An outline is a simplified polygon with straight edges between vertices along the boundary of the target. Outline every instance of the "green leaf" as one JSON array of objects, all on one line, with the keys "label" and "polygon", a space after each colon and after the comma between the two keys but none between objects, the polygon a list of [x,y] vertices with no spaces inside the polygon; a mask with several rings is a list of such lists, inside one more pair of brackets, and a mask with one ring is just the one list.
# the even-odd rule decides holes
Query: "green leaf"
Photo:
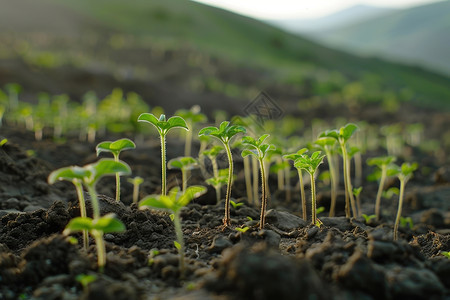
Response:
[{"label": "green leaf", "polygon": [[167,122],[168,126],[167,130],[174,128],[182,128],[188,131],[189,131],[189,129],[187,125],[185,120],[182,117],[178,116],[171,116],[173,117],[169,118]]},{"label": "green leaf", "polygon": [[191,186],[186,189],[185,193],[180,196],[177,202],[177,204],[181,207],[183,207],[187,205],[192,199],[196,198],[205,193],[207,189],[203,186]]},{"label": "green leaf", "polygon": [[243,233],[244,233],[250,229],[249,227],[245,227],[241,228],[237,227],[236,229],[235,227],[235,230],[240,232]]},{"label": "green leaf", "polygon": [[352,123],[350,123],[340,128],[340,136],[343,137],[344,141],[346,141],[351,138],[352,135],[358,130],[358,126]]},{"label": "green leaf", "polygon": [[85,169],[78,166],[69,166],[71,167],[66,167],[58,169],[50,173],[48,179],[49,184],[52,184],[58,180],[64,180],[73,182],[75,180],[83,180],[83,178],[90,176],[91,172]]},{"label": "green leaf", "polygon": [[171,206],[167,207],[165,203],[160,200],[161,195],[151,195],[144,197],[139,203],[139,207],[147,206],[152,208],[161,209],[167,209],[167,210],[171,209]]},{"label": "green leaf", "polygon": [[71,232],[74,232],[86,230],[89,231],[93,229],[93,221],[91,218],[87,217],[77,217],[72,219],[71,219],[65,228],[64,233],[67,234]]},{"label": "green leaf", "polygon": [[181,161],[177,159],[173,159],[169,160],[168,164],[169,168],[173,168],[182,169],[183,167],[183,165]]},{"label": "green leaf", "polygon": [[356,197],[358,197],[360,194],[363,188],[364,187],[361,187],[357,188],[353,188],[353,195]]},{"label": "green leaf", "polygon": [[97,162],[92,164],[87,165],[83,168],[93,173],[93,177],[88,179],[87,181],[85,180],[88,184],[92,184],[96,182],[104,176],[110,175],[114,175],[117,173],[120,175],[127,175],[131,174],[131,168],[126,163],[121,161],[117,162],[112,159],[102,159]]},{"label": "green leaf", "polygon": [[212,134],[213,133],[217,133],[219,132],[218,128],[213,126],[209,126],[204,128],[199,131],[198,136],[208,136]]},{"label": "green leaf", "polygon": [[175,241],[173,242],[176,248],[176,249],[180,250],[181,248],[181,244],[179,242]]},{"label": "green leaf", "polygon": [[96,220],[93,220],[93,230],[96,230],[101,231],[104,233],[118,232],[122,232],[126,230],[125,226],[121,221],[116,218],[115,214],[111,213],[110,213]]},{"label": "green leaf", "polygon": [[284,155],[283,158],[295,161],[297,158],[301,157],[304,153],[308,152],[308,150],[307,148],[303,148],[294,153]]},{"label": "green leaf", "polygon": [[81,274],[77,275],[75,279],[84,287],[88,286],[88,285],[96,280],[97,280],[97,276],[93,275],[92,275]]},{"label": "green leaf", "polygon": [[386,166],[396,161],[396,157],[392,156],[381,156],[379,157],[375,157],[367,159],[366,163],[370,166],[377,166],[381,168],[382,166]]},{"label": "green leaf", "polygon": [[139,176],[137,176],[133,178],[128,178],[128,180],[127,181],[135,185],[139,185],[143,183],[144,181],[145,180],[141,177]]},{"label": "green leaf", "polygon": [[333,147],[336,143],[336,139],[332,137],[322,137],[318,139],[315,142],[313,142],[324,150],[328,147]]},{"label": "green leaf", "polygon": [[137,121],[140,122],[145,122],[149,123],[153,125],[159,130],[160,130],[159,125],[159,121],[153,114],[149,113],[143,113],[138,117]]},{"label": "green leaf", "polygon": [[339,132],[336,130],[329,130],[322,132],[319,136],[319,138],[326,137],[334,138],[335,140],[339,140]]},{"label": "green leaf", "polygon": [[249,155],[255,155],[253,156],[258,157],[258,154],[256,150],[244,149],[241,154],[242,157],[245,157]]}]

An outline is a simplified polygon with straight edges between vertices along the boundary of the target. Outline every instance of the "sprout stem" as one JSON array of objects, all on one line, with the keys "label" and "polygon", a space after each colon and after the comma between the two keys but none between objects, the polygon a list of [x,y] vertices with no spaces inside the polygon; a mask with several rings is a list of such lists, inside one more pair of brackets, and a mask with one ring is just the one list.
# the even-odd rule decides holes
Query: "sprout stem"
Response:
[{"label": "sprout stem", "polygon": [[98,262],[99,272],[103,273],[104,269],[104,267],[106,264],[106,253],[105,244],[103,240],[103,233],[93,229],[92,234],[94,237],[96,243],[97,249]]},{"label": "sprout stem", "polygon": [[384,164],[381,167],[381,176],[378,190],[376,198],[375,210],[376,220],[379,221],[380,219],[380,214],[381,196],[383,191],[385,180],[386,180],[387,166],[388,165]]},{"label": "sprout stem", "polygon": [[244,168],[244,176],[245,180],[247,197],[249,202],[253,204],[253,198],[251,181],[250,162],[250,157],[247,156],[243,158]]},{"label": "sprout stem", "polygon": [[165,134],[161,134],[160,136],[161,142],[161,158],[162,178],[162,190],[161,194],[165,196],[166,194],[166,147],[166,143]]},{"label": "sprout stem", "polygon": [[302,213],[302,217],[306,222],[307,218],[307,212],[305,192],[303,178],[302,170],[298,168],[298,173],[300,186],[301,196]]},{"label": "sprout stem", "polygon": [[[82,184],[79,180],[73,180],[73,184],[75,185],[76,190],[79,201],[80,211],[80,216],[83,218],[87,217],[85,202],[83,191]],[[88,231],[87,230],[83,230],[82,232],[83,236],[83,247],[86,252],[89,245]]]},{"label": "sprout stem", "polygon": [[228,227],[231,223],[230,212],[230,205],[231,189],[233,181],[233,160],[232,155],[229,144],[228,143],[224,143],[225,148],[227,153],[229,164],[228,180],[226,196],[225,209],[224,225]]},{"label": "sprout stem", "polygon": [[314,173],[310,173],[311,185],[311,197],[312,203],[311,201],[312,213],[312,219],[311,224],[314,225],[315,225],[317,220],[317,216],[316,213],[317,213],[316,208],[316,191],[315,182]]},{"label": "sprout stem", "polygon": [[95,220],[100,218],[100,211],[98,199],[96,192],[94,187],[90,185],[86,185],[88,192],[90,196],[93,210],[93,219]]},{"label": "sprout stem", "polygon": [[184,254],[184,242],[183,235],[180,218],[178,210],[177,212],[174,212],[174,221],[173,219],[175,229],[176,237],[180,247],[178,250],[179,254],[179,259],[180,277],[183,278],[184,276],[185,269]]},{"label": "sprout stem", "polygon": [[261,205],[260,225],[260,229],[263,229],[265,224],[265,216],[267,204],[267,197],[266,193],[267,189],[265,170],[264,165],[263,158],[260,158],[259,160],[261,172],[261,186],[262,190]]},{"label": "sprout stem", "polygon": [[399,202],[397,214],[395,223],[394,228],[394,240],[396,241],[398,238],[398,229],[402,211],[402,207],[404,194],[405,184],[406,186],[406,180],[400,179],[400,185]]}]

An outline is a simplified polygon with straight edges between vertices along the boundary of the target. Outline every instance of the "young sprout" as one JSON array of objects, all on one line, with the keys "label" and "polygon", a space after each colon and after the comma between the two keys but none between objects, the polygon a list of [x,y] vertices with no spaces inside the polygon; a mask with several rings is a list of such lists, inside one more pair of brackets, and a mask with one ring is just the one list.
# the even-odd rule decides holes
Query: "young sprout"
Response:
[{"label": "young sprout", "polygon": [[331,184],[331,202],[330,206],[329,217],[335,217],[335,212],[337,193],[338,185],[337,176],[337,172],[335,166],[334,155],[336,143],[336,139],[329,137],[322,137],[315,141],[315,143],[321,150],[325,152],[328,162],[330,176]]},{"label": "young sprout", "polygon": [[[367,160],[367,164],[370,166],[376,166],[381,169],[381,174],[377,196],[376,195],[375,214],[378,221],[380,218],[380,214],[381,198],[384,188],[385,181],[388,175],[388,170],[391,176],[396,174],[392,174],[392,170],[390,171],[389,171],[389,167],[394,161],[395,163],[396,158],[392,156],[385,156],[383,157],[377,157],[371,158]],[[394,172],[396,171],[395,169]]]},{"label": "young sprout", "polygon": [[[96,147],[96,150],[97,156],[102,152],[110,152],[113,154],[115,162],[119,161],[119,154],[124,150],[135,149],[136,147],[135,143],[127,138],[123,138],[112,142],[111,141],[107,141],[99,143]],[[120,177],[119,173],[116,173],[116,201],[120,201]]]},{"label": "young sprout", "polygon": [[217,202],[219,202],[221,198],[221,187],[226,184],[227,184],[228,180],[228,169],[222,169],[218,170],[218,174],[217,178],[216,176],[206,179],[206,183],[213,186],[215,188],[216,192],[216,198]]},{"label": "young sprout", "polygon": [[245,204],[242,202],[236,202],[232,200],[230,200],[230,204],[232,205],[234,209],[236,209],[241,206]]},{"label": "young sprout", "polygon": [[314,177],[318,167],[323,161],[325,155],[321,155],[321,151],[316,151],[310,156],[304,154],[299,157],[295,160],[295,167],[297,168],[306,170],[310,174],[311,184],[311,188],[312,210],[312,219],[311,224],[315,225],[319,223],[317,222],[316,207],[316,194],[315,179]]},{"label": "young sprout", "polygon": [[231,190],[233,178],[233,162],[231,150],[229,145],[230,141],[236,134],[240,133],[244,133],[247,131],[244,127],[236,125],[230,125],[230,122],[224,121],[220,124],[219,128],[212,126],[201,129],[198,134],[200,136],[213,136],[220,140],[223,144],[227,153],[229,165],[228,171],[228,180],[225,205],[225,215],[223,221],[225,226],[229,226],[231,221],[230,216],[230,204]]},{"label": "young sprout", "polygon": [[106,255],[105,244],[103,238],[104,234],[108,233],[121,232],[126,231],[125,225],[121,221],[116,218],[114,214],[110,213],[102,217],[93,219],[88,217],[78,217],[71,220],[64,230],[63,234],[69,234],[73,232],[83,231],[87,231],[91,234],[95,241],[97,246],[97,255],[99,271],[102,272],[106,263]]},{"label": "young sprout", "polygon": [[359,217],[361,214],[361,210],[360,195],[363,188],[364,187],[360,187],[358,188],[353,188],[353,195],[355,196],[356,200],[357,209]]},{"label": "young sprout", "polygon": [[[304,220],[307,220],[307,214],[305,190],[304,187],[302,169],[300,168],[296,168],[298,172],[299,181],[300,185],[301,198],[302,212],[302,216]],[[301,157],[304,153],[308,151],[308,149],[307,148],[303,148],[301,149],[295,153],[288,154],[283,156],[286,159],[292,160],[295,164],[295,160]]]},{"label": "young sprout", "polygon": [[347,150],[347,142],[358,129],[357,125],[350,123],[337,130],[332,130],[323,132],[319,137],[329,137],[333,138],[338,141],[341,149],[343,160],[344,185],[345,187],[345,201],[346,205],[345,210],[347,219],[351,217],[350,210],[350,204],[353,215],[353,218],[357,216],[356,206],[352,191],[351,181],[350,174],[350,167]]},{"label": "young sprout", "polygon": [[411,163],[403,163],[399,169],[398,172],[397,176],[400,181],[400,187],[399,202],[397,214],[395,223],[394,228],[394,240],[398,240],[398,228],[400,220],[404,195],[405,186],[412,176],[414,171],[416,170],[418,166],[417,163],[409,164]]},{"label": "young sprout", "polygon": [[194,131],[194,126],[199,123],[201,122],[205,122],[207,118],[204,114],[200,113],[201,109],[199,105],[195,105],[188,110],[182,109],[184,110],[178,110],[175,114],[183,118],[186,122],[188,127],[192,129],[192,130],[186,132],[185,147],[184,155],[187,157],[187,156],[191,156],[192,140],[192,131]]},{"label": "young sprout", "polygon": [[376,218],[376,215],[370,215],[362,214],[362,216],[364,219],[366,224],[367,224],[371,221],[369,220]]},{"label": "young sprout", "polygon": [[82,285],[84,294],[87,295],[89,291],[89,284],[97,280],[97,276],[95,275],[78,274],[75,279]]},{"label": "young sprout", "polygon": [[138,202],[139,194],[139,188],[140,184],[142,184],[144,180],[142,177],[138,176],[137,176],[133,178],[128,178],[128,182],[132,184],[133,184],[133,203],[137,203]]},{"label": "young sprout", "polygon": [[444,257],[448,257],[446,258],[450,259],[450,251],[440,251],[440,254],[444,256]]},{"label": "young sprout", "polygon": [[187,186],[188,176],[187,175],[189,170],[195,169],[198,165],[198,164],[197,160],[192,157],[188,156],[189,157],[182,157],[176,158],[169,160],[168,165],[169,169],[176,168],[181,170],[182,174],[182,192],[184,193],[186,190]]},{"label": "young sprout", "polygon": [[404,227],[408,227],[407,226],[412,230],[414,225],[411,217],[401,217],[400,220],[400,226]]},{"label": "young sprout", "polygon": [[161,194],[166,196],[166,136],[170,129],[175,128],[182,128],[188,131],[189,129],[185,121],[182,117],[176,116],[171,117],[167,121],[164,114],[161,114],[158,120],[153,114],[149,113],[142,113],[138,118],[138,122],[146,122],[151,124],[155,126],[160,136],[161,144],[161,162],[162,174],[162,190]]},{"label": "young sprout", "polygon": [[242,144],[250,148],[251,149],[244,149],[242,152],[242,156],[245,157],[249,155],[255,156],[258,160],[260,165],[261,179],[261,189],[262,193],[261,200],[260,229],[263,229],[265,224],[265,216],[267,205],[267,179],[265,173],[265,169],[264,160],[268,152],[275,150],[275,146],[271,144],[264,143],[268,136],[268,134],[265,134],[257,139],[255,139],[249,136],[242,137]]},{"label": "young sprout", "polygon": [[173,219],[177,241],[173,241],[175,246],[179,252],[179,259],[180,277],[183,278],[185,269],[184,256],[184,243],[183,234],[181,226],[180,213],[181,209],[187,205],[191,200],[206,192],[206,188],[202,186],[191,186],[186,189],[186,192],[182,193],[180,192],[179,187],[172,188],[167,195],[150,195],[141,200],[139,204],[140,207],[149,207],[157,209],[167,210],[173,214]]}]

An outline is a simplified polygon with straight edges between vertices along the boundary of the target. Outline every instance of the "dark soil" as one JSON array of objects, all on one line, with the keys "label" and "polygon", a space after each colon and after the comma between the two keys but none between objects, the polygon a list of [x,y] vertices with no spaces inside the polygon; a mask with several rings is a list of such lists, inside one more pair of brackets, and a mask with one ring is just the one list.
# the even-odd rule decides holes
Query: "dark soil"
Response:
[{"label": "dark soil", "polygon": [[[131,201],[132,186],[123,179],[123,202],[118,203],[108,197],[114,195],[114,179],[104,178],[98,186],[102,214],[113,212],[125,223],[127,230],[123,233],[105,235],[107,255],[107,264],[103,274],[97,271],[95,245],[92,239],[88,251],[81,250],[80,242],[73,244],[62,232],[70,219],[79,215],[78,203],[73,185],[63,182],[47,185],[47,176],[54,169],[73,164],[82,165],[96,160],[93,144],[80,143],[73,137],[62,143],[56,143],[49,139],[34,143],[31,134],[20,129],[2,126],[2,134],[10,140],[0,150],[0,299],[285,299],[448,299],[450,295],[450,261],[439,253],[450,250],[449,186],[448,173],[436,168],[426,176],[420,174],[408,184],[403,216],[412,216],[414,228],[400,227],[400,240],[393,241],[393,222],[397,203],[383,202],[384,208],[382,221],[366,223],[363,218],[345,219],[341,196],[338,205],[338,217],[328,218],[323,214],[318,216],[324,224],[319,228],[298,217],[298,192],[294,189],[291,203],[285,201],[284,192],[276,191],[275,180],[271,180],[272,197],[265,230],[258,230],[259,208],[247,203],[244,194],[240,160],[236,156],[237,174],[233,197],[246,204],[231,211],[232,228],[222,228],[224,202],[216,203],[213,190],[190,204],[182,213],[186,250],[187,268],[184,280],[180,277],[173,225],[167,213],[151,210],[139,210]],[[138,146],[136,150],[124,152],[122,158],[130,164],[134,174],[145,178],[140,196],[159,192],[159,144],[146,143]],[[377,183],[365,183],[368,195],[362,199],[363,213],[372,214]],[[181,155],[184,146],[175,137],[168,140],[169,158]],[[97,279],[85,290],[75,278],[81,274],[93,274]],[[169,187],[177,185],[180,174],[172,170],[168,175]],[[319,192],[319,206],[329,206],[329,196],[326,192]],[[191,184],[201,184],[203,179],[200,173],[192,173]],[[245,233],[238,232],[234,227],[250,227]],[[34,149],[34,155],[27,154],[24,149]]]}]

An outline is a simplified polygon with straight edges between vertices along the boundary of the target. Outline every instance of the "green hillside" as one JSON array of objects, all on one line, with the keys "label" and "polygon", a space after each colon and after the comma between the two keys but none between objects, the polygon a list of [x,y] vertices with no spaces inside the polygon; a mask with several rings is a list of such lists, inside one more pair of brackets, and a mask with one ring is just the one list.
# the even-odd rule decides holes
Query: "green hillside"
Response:
[{"label": "green hillside", "polygon": [[407,87],[412,89],[416,98],[428,103],[432,100],[438,105],[448,105],[450,97],[449,79],[420,69],[403,66],[375,59],[359,57],[325,47],[306,39],[287,33],[261,22],[226,11],[194,2],[181,0],[150,1],[142,0],[127,1],[115,0],[98,0],[94,2],[87,0],[63,2],[71,7],[100,21],[115,30],[174,45],[188,46],[224,56],[236,61],[265,66],[273,69],[274,74],[281,71],[280,76],[293,76],[290,74],[298,74],[303,77],[325,72],[338,72],[351,80],[370,77],[383,82],[382,87],[400,89]]},{"label": "green hillside", "polygon": [[373,54],[403,62],[421,65],[450,75],[450,41],[449,37],[450,27],[450,0],[393,12],[391,14],[350,25],[318,33],[316,37],[320,40],[334,46],[354,52]]}]

